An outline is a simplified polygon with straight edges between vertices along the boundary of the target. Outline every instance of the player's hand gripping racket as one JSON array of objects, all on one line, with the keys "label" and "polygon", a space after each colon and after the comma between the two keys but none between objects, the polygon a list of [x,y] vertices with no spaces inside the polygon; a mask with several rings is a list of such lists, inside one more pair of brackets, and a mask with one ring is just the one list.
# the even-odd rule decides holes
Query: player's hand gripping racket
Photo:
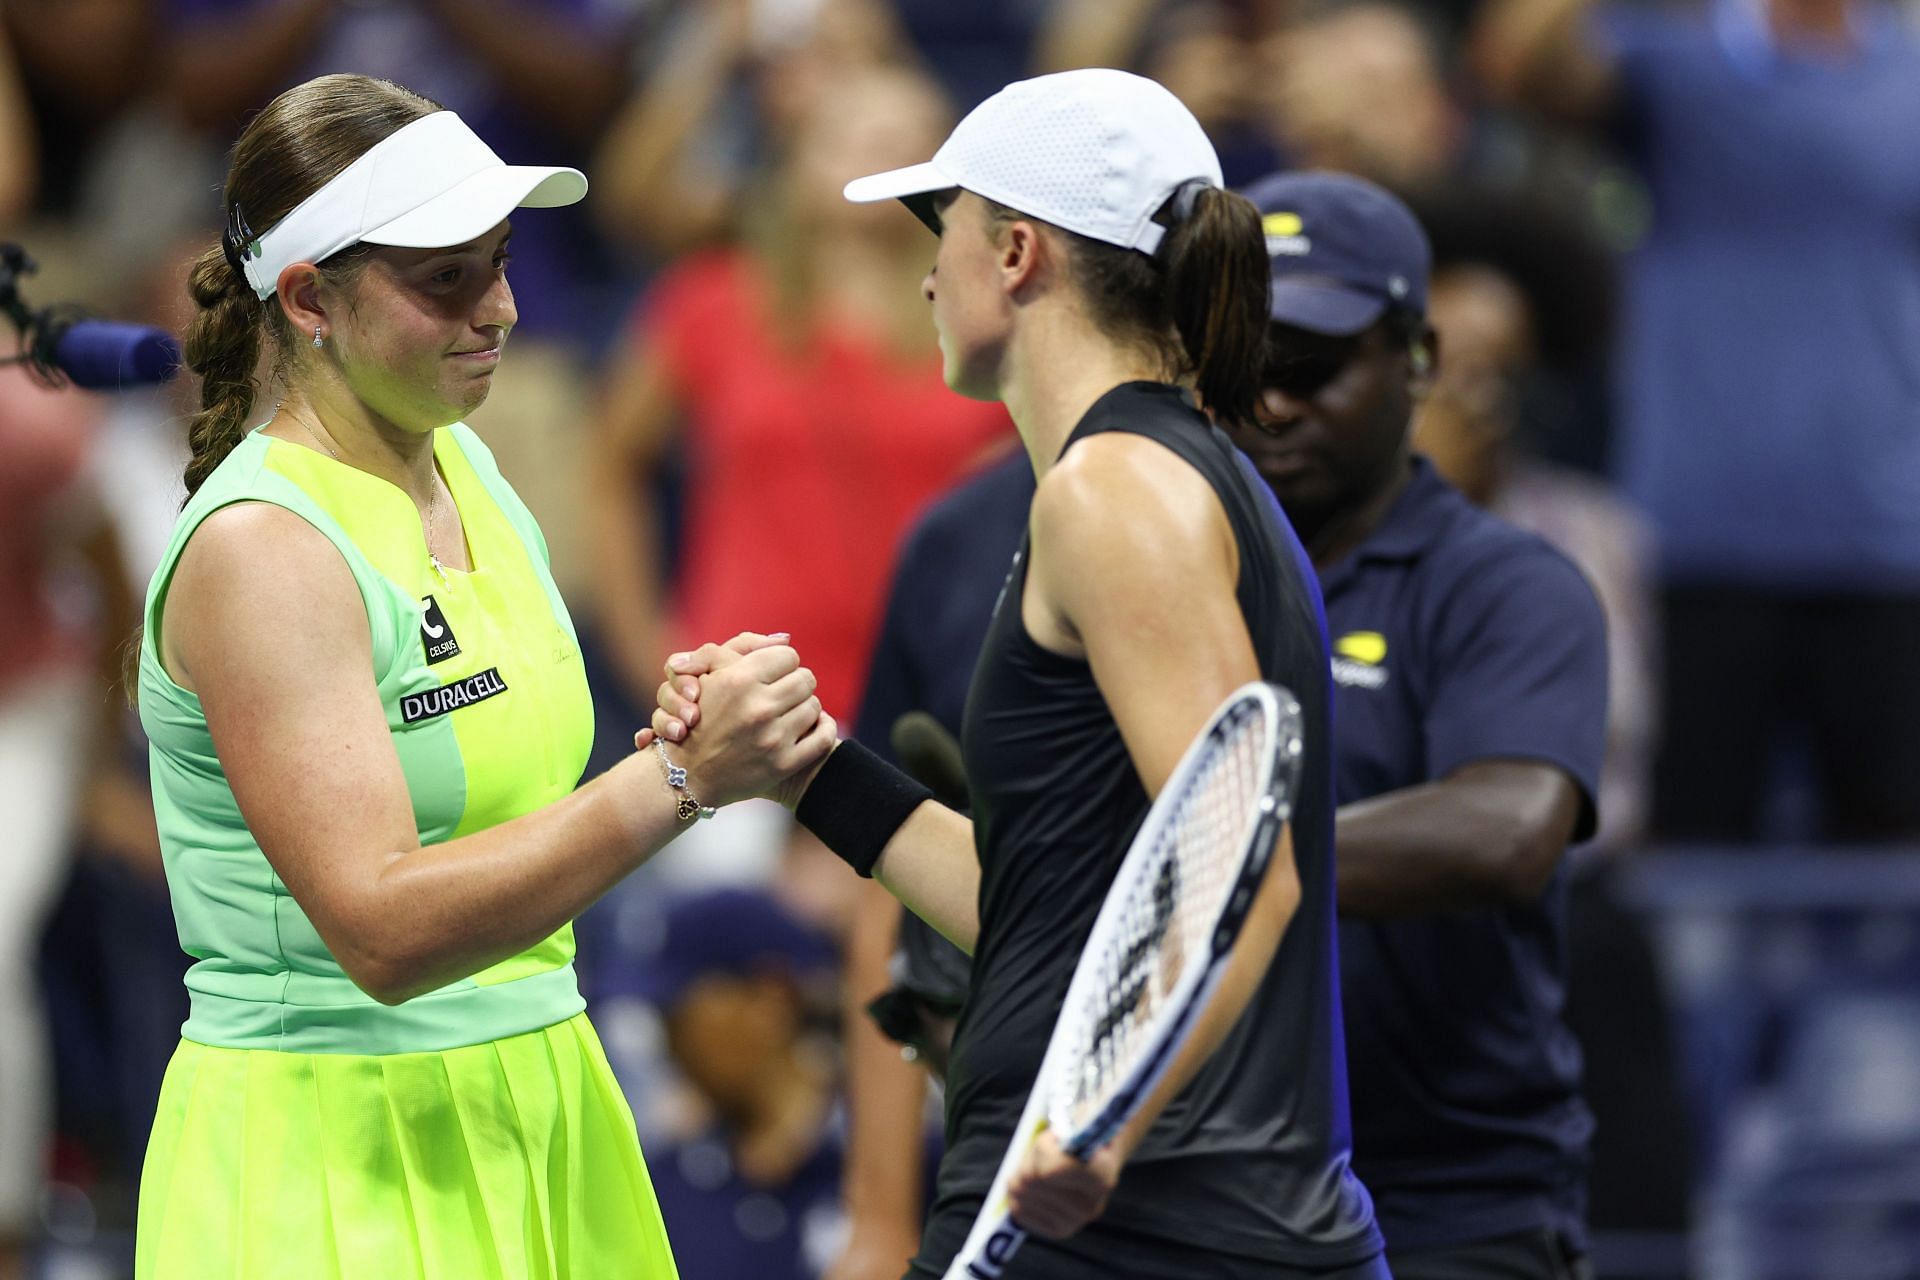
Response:
[{"label": "player's hand gripping racket", "polygon": [[995,1280],[1028,1235],[1008,1214],[1010,1183],[1042,1131],[1053,1129],[1064,1151],[1083,1161],[1115,1135],[1153,1092],[1212,996],[1292,810],[1302,755],[1300,708],[1281,687],[1255,681],[1232,693],[1190,746],[1150,810],[1114,879],[1079,961],[1020,1124],[970,1233],[946,1274],[946,1280]]}]

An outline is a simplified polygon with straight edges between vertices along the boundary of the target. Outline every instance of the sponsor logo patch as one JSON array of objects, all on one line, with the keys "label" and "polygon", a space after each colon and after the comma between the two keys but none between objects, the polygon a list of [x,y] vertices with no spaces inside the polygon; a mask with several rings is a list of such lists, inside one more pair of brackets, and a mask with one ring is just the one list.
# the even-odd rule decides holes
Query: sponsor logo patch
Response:
[{"label": "sponsor logo patch", "polygon": [[508,686],[494,666],[459,681],[402,697],[401,704],[403,722],[409,724],[449,713],[507,691]]},{"label": "sponsor logo patch", "polygon": [[459,655],[461,649],[439,605],[432,595],[427,595],[422,602],[421,634],[426,664],[433,665]]},{"label": "sponsor logo patch", "polygon": [[1332,673],[1334,680],[1342,686],[1377,689],[1388,683],[1389,673],[1383,665],[1388,649],[1386,638],[1380,633],[1371,630],[1346,633],[1333,643]]}]

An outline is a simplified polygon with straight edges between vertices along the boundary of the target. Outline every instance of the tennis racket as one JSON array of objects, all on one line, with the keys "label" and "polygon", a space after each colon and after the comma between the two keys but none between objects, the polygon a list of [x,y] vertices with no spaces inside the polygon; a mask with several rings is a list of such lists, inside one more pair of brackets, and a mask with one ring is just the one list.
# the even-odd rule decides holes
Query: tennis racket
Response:
[{"label": "tennis racket", "polygon": [[996,1280],[1028,1236],[1009,1214],[1008,1188],[1032,1145],[1051,1127],[1066,1152],[1083,1161],[1114,1136],[1151,1095],[1212,997],[1292,809],[1302,757],[1301,716],[1297,700],[1279,686],[1254,681],[1233,693],[1200,732],[1154,803],[1114,878],[1071,981],[1025,1110],[977,1220],[946,1274],[946,1280]]}]

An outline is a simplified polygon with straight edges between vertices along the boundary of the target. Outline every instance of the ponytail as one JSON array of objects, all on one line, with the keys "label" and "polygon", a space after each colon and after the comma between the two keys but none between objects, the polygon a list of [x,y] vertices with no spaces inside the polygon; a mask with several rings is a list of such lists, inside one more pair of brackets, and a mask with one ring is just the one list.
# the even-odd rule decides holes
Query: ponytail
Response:
[{"label": "ponytail", "polygon": [[1254,423],[1269,323],[1270,267],[1258,209],[1246,197],[1208,185],[1194,193],[1191,214],[1168,229],[1157,257],[1164,263],[1168,309],[1185,358],[1183,363],[1203,404],[1225,424],[1246,425]]},{"label": "ponytail", "polygon": [[256,369],[260,359],[266,308],[217,243],[197,259],[189,275],[189,291],[198,309],[186,330],[183,347],[186,366],[201,376],[201,409],[191,420],[188,434],[192,455],[183,474],[189,498],[244,436],[256,393]]},{"label": "ponytail", "polygon": [[[1155,218],[1168,228],[1153,256],[1054,227],[1069,246],[1070,273],[1086,300],[1093,319],[1103,332],[1136,344],[1160,362],[1165,380],[1190,384],[1211,414],[1229,426],[1255,423],[1269,324],[1270,267],[1258,209],[1244,197],[1195,179],[1174,192]],[[989,223],[997,224],[1025,216],[987,200]]]}]

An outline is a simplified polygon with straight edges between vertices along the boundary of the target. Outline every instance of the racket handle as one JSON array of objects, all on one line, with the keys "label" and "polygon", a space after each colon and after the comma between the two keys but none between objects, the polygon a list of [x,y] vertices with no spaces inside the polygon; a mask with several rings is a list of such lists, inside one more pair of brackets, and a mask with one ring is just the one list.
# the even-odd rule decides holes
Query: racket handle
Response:
[{"label": "racket handle", "polygon": [[1028,1237],[1028,1233],[1007,1214],[987,1235],[971,1237],[948,1269],[944,1280],[997,1280]]}]

